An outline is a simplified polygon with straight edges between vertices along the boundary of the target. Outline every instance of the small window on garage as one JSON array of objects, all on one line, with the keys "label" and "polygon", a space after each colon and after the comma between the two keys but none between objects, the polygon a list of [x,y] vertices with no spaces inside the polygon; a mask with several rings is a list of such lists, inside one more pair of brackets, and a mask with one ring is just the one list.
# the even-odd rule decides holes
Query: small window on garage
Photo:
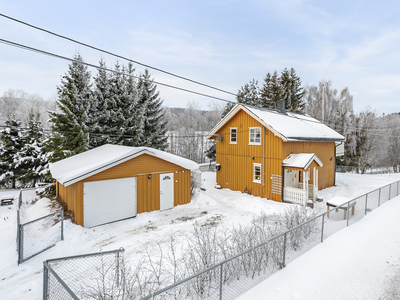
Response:
[{"label": "small window on garage", "polygon": [[230,144],[237,144],[237,128],[230,128]]},{"label": "small window on garage", "polygon": [[250,127],[249,130],[249,145],[261,145],[261,128],[259,127]]},{"label": "small window on garage", "polygon": [[257,163],[253,163],[253,182],[257,183],[261,183],[261,164]]}]

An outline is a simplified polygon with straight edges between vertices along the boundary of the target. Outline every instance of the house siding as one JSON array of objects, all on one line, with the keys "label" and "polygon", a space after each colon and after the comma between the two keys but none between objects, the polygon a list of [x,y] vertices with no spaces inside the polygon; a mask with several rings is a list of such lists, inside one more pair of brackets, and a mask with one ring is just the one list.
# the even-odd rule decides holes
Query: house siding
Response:
[{"label": "house siding", "polygon": [[[247,192],[253,195],[268,198],[277,201],[281,201],[281,195],[272,193],[272,175],[276,175],[281,176],[282,154],[282,140],[264,127],[264,136],[263,134],[262,125],[252,117],[245,112],[241,110],[222,127],[219,131],[220,136],[223,136],[223,141],[217,141],[216,147],[217,159],[217,163],[221,164],[221,170],[217,172],[217,183],[223,188],[227,188],[238,191]],[[265,186],[263,188],[262,184],[253,182],[253,163],[258,163],[263,164]],[[249,145],[249,127],[261,127],[261,145]],[[237,144],[230,144],[230,127],[237,127]],[[265,141],[264,158],[263,162],[263,154],[264,141]]]},{"label": "house siding", "polygon": [[[216,176],[217,184],[223,188],[227,188],[236,191],[247,192],[253,195],[267,198],[276,201],[282,201],[282,197],[280,193],[276,193],[278,188],[272,189],[273,178],[280,177],[283,186],[284,179],[282,177],[282,161],[291,153],[315,153],[323,163],[323,167],[319,167],[314,161],[310,166],[311,170],[315,166],[319,170],[318,179],[318,186],[320,190],[334,185],[335,169],[335,142],[285,142],[265,127],[263,136],[263,125],[241,109],[218,130],[219,136],[224,138],[220,142],[217,136],[212,137],[216,140],[216,158],[221,167]],[[265,187],[261,184],[253,182],[253,163],[258,163],[263,164],[265,174],[264,177]],[[249,145],[249,127],[261,127],[261,145]],[[230,144],[230,128],[237,127],[237,144]],[[312,171],[310,173],[310,183],[314,181]],[[264,152],[264,162],[263,159],[263,147],[265,147]]]},{"label": "house siding", "polygon": [[[147,154],[144,154],[125,162],[68,186],[64,187],[61,183],[57,183],[58,187],[58,197],[63,204],[65,209],[73,212],[75,219],[75,223],[83,226],[83,218],[84,214],[83,209],[83,186],[85,181],[86,182],[115,179],[131,177],[137,177],[137,213],[148,212],[160,209],[160,187],[159,174],[166,173],[174,173],[174,206],[189,203],[191,199],[190,190],[190,171],[172,163]],[[152,174],[151,180],[147,178],[149,174]]]},{"label": "house siding", "polygon": [[[320,167],[314,163],[309,168],[316,166],[318,170],[318,188],[323,189],[334,185],[335,175],[335,142],[283,142],[283,158],[286,158],[289,154],[294,153],[315,153],[318,158],[322,161],[324,167]],[[312,172],[310,172],[311,178],[312,176]]]}]

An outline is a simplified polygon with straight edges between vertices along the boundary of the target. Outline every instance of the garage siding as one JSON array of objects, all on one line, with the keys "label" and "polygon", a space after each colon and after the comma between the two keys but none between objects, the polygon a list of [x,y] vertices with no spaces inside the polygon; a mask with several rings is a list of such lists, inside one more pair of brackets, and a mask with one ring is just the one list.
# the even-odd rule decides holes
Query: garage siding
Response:
[{"label": "garage siding", "polygon": [[[174,172],[174,206],[189,203],[191,199],[190,192],[190,171],[172,163],[150,155],[144,154],[106,170],[66,187],[61,184],[58,185],[59,198],[64,205],[66,210],[71,210],[75,218],[75,223],[83,226],[84,221],[83,216],[83,183],[93,181],[106,180],[120,178],[137,177],[137,213],[148,212],[160,209],[160,196],[159,192],[160,188],[159,179],[155,174]],[[149,174],[153,174],[151,179],[147,179]]]}]

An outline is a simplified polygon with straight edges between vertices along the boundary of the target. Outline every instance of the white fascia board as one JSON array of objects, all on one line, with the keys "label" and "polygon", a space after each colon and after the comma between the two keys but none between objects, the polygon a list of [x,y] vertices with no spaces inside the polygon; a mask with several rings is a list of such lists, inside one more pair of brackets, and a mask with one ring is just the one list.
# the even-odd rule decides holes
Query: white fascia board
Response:
[{"label": "white fascia board", "polygon": [[239,104],[236,104],[234,108],[222,119],[219,121],[209,133],[207,136],[207,139],[209,139],[216,135],[216,131],[217,133],[219,129],[225,125],[228,120],[240,109],[239,106]]},{"label": "white fascia board", "polygon": [[60,183],[65,187],[71,185],[84,179],[94,175],[101,172],[118,165],[131,159],[139,156],[143,154],[148,154],[153,156],[157,156],[154,153],[146,149],[143,150],[138,152],[118,159],[115,161],[108,164],[95,169],[96,170],[89,171],[89,172],[78,176]]},{"label": "white fascia board", "polygon": [[316,162],[321,168],[323,165],[323,164],[321,160],[314,154],[307,164],[305,165],[304,169],[308,169],[308,168],[311,164],[313,161],[317,161]]},{"label": "white fascia board", "polygon": [[287,141],[287,137],[286,137],[277,131],[272,127],[252,112],[245,107],[245,106],[240,104],[236,104],[236,106],[218,123],[210,132],[207,136],[207,139],[209,139],[216,135],[219,130],[240,110],[244,111],[259,122],[260,123],[269,130],[284,141]]}]

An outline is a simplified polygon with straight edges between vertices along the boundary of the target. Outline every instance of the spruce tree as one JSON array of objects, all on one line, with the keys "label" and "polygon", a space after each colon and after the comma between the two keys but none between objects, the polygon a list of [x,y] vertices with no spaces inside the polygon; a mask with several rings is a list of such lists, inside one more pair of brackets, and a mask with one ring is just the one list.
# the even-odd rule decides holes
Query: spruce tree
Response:
[{"label": "spruce tree", "polygon": [[288,106],[288,109],[293,112],[303,113],[305,108],[305,102],[303,97],[304,95],[304,91],[302,87],[301,86],[301,82],[300,77],[298,77],[294,68],[291,68],[289,75],[290,83],[290,90],[287,90],[286,93],[290,94],[290,106]]},{"label": "spruce tree", "polygon": [[[251,81],[240,88],[236,96],[236,99],[238,103],[246,104],[249,105],[257,107],[261,107],[262,105],[260,97],[260,91],[258,86],[258,82],[254,79],[251,80]],[[231,103],[227,103],[227,104],[220,118],[224,118],[234,106],[235,104]]]},{"label": "spruce tree", "polygon": [[272,84],[272,75],[268,72],[264,79],[264,83],[260,91],[260,99],[262,107],[271,108],[271,109],[276,108],[276,104],[272,99],[272,92],[271,88]]},{"label": "spruce tree", "polygon": [[90,136],[90,148],[94,148],[106,144],[108,141],[108,136],[106,131],[108,130],[107,109],[107,105],[109,102],[111,85],[109,72],[105,71],[106,65],[102,58],[99,63],[100,69],[99,67],[98,71],[95,78],[94,76],[94,82],[93,101],[90,107],[88,115],[88,120]]},{"label": "spruce tree", "polygon": [[122,144],[128,146],[136,146],[139,142],[139,140],[143,133],[144,127],[144,120],[145,106],[140,105],[139,100],[139,95],[137,87],[137,83],[134,77],[134,69],[132,63],[129,63],[127,69],[124,68],[124,82],[125,86],[124,86],[121,104],[123,108],[124,118],[124,130],[122,140]]},{"label": "spruce tree", "polygon": [[138,144],[140,146],[146,146],[162,150],[167,149],[167,123],[164,117],[164,112],[161,106],[163,102],[159,97],[159,92],[155,90],[158,88],[151,79],[149,72],[146,68],[144,73],[140,75],[137,85],[138,95],[138,108],[144,111],[143,118],[143,131],[139,139]]},{"label": "spruce tree", "polygon": [[90,80],[91,76],[86,66],[81,63],[83,61],[81,56],[78,54],[74,56],[75,61],[70,64],[68,71],[62,78],[61,85],[57,87],[58,98],[56,102],[58,111],[50,112],[50,118],[52,133],[48,141],[47,146],[50,153],[50,162],[54,162],[76,154],[81,153],[89,149],[88,118],[88,112],[93,99]]},{"label": "spruce tree", "polygon": [[3,186],[7,188],[11,188],[15,189],[18,176],[21,174],[21,150],[23,146],[23,137],[21,129],[21,122],[14,119],[10,119],[5,122],[5,128],[0,131],[0,186]]},{"label": "spruce tree", "polygon": [[28,118],[26,131],[25,129],[23,136],[24,145],[20,153],[20,162],[21,160],[20,169],[21,171],[18,180],[24,187],[33,187],[39,181],[43,179],[46,166],[48,163],[45,149],[43,145],[44,136],[43,127],[40,118],[40,113],[34,113],[31,108]]},{"label": "spruce tree", "polygon": [[105,103],[104,120],[102,128],[106,139],[106,143],[113,144],[122,144],[122,140],[121,136],[123,135],[124,131],[125,118],[124,114],[123,101],[122,97],[123,97],[125,86],[125,80],[121,66],[118,62],[115,64],[114,71],[110,75],[110,82],[109,97],[107,98]]}]

